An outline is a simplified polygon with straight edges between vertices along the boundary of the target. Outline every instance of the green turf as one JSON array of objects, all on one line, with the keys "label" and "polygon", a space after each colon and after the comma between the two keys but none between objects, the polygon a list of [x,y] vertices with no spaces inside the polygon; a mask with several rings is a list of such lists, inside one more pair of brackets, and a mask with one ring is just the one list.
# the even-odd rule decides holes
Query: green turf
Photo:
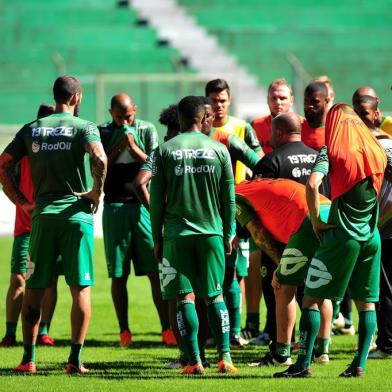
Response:
[{"label": "green turf", "polygon": [[[391,361],[387,360],[369,361],[366,375],[361,379],[340,379],[336,376],[345,368],[353,353],[356,338],[338,336],[333,338],[333,344],[331,348],[331,362],[329,366],[313,365],[313,378],[305,380],[277,380],[270,378],[276,369],[270,368],[249,368],[246,364],[266,352],[266,348],[251,348],[233,351],[233,358],[240,371],[237,376],[218,376],[213,368],[207,370],[207,375],[201,378],[181,377],[176,370],[165,370],[161,367],[177,355],[176,349],[166,348],[160,344],[159,323],[156,313],[153,308],[147,279],[130,277],[129,287],[130,297],[130,317],[134,340],[134,346],[129,349],[118,347],[117,324],[109,293],[109,281],[106,277],[102,240],[98,240],[96,246],[96,285],[93,291],[93,314],[86,344],[83,354],[83,361],[92,371],[86,376],[66,376],[63,371],[69,350],[69,314],[70,296],[67,288],[61,278],[58,286],[59,296],[58,304],[50,333],[57,341],[56,348],[37,348],[37,361],[38,373],[33,376],[21,376],[13,375],[11,369],[19,363],[22,353],[22,346],[10,349],[0,348],[0,391],[106,391],[133,390],[188,391],[192,390],[205,391],[303,391],[356,391],[369,390],[388,391],[392,390]],[[4,320],[4,300],[8,283],[10,250],[12,242],[10,238],[0,237],[0,312]],[[214,350],[208,350],[208,356],[214,367],[216,359]],[[18,341],[22,340],[19,324],[17,335]],[[4,321],[0,325],[0,333],[4,333]]]}]

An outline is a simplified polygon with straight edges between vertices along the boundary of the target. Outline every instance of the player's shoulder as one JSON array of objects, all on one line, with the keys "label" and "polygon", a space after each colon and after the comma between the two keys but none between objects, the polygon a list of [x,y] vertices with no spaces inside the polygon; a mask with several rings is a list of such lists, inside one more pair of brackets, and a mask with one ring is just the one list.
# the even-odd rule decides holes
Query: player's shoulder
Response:
[{"label": "player's shoulder", "polygon": [[112,121],[107,121],[101,124],[98,124],[97,126],[100,131],[105,131],[103,132],[107,131],[107,132],[111,130],[112,126]]},{"label": "player's shoulder", "polygon": [[246,126],[248,123],[244,120],[233,116],[229,116],[228,119],[227,123],[224,125],[237,127],[242,126]]},{"label": "player's shoulder", "polygon": [[134,122],[134,127],[139,131],[144,132],[155,131],[156,129],[155,125],[153,123],[140,119],[135,119]]},{"label": "player's shoulder", "polygon": [[271,121],[271,114],[266,114],[268,115],[261,116],[254,119],[251,123],[251,125],[254,127],[252,128],[261,127],[265,125],[270,123]]}]

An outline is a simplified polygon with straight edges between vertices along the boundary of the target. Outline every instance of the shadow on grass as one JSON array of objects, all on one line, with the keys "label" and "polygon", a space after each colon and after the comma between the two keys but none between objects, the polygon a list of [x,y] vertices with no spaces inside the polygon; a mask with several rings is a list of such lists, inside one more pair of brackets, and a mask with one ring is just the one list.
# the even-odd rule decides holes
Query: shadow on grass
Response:
[{"label": "shadow on grass", "polygon": [[[161,347],[170,348],[159,341],[153,340],[144,340],[140,341],[134,340],[132,344],[128,349],[132,349],[158,348]],[[96,347],[98,348],[103,347],[119,347],[119,340],[111,341],[93,339],[89,339],[85,341],[84,347]],[[55,347],[70,347],[70,339],[55,339]],[[18,345],[22,346],[21,344]]]},{"label": "shadow on grass", "polygon": [[[157,379],[185,379],[201,379],[199,380],[211,379],[270,379],[271,375],[260,374],[258,371],[253,374],[243,374],[241,373],[233,375],[225,374],[217,374],[215,369],[206,369],[206,374],[203,376],[185,376],[180,374],[178,369],[166,370],[155,363],[119,361],[107,362],[85,363],[86,367],[91,371],[83,376],[84,378],[117,380],[132,379],[144,380]],[[0,369],[0,376],[14,376],[27,377],[31,376],[38,377],[43,377],[65,375],[65,363],[63,367],[57,363],[52,363],[48,362],[39,366],[35,375],[15,372],[13,369]]]}]

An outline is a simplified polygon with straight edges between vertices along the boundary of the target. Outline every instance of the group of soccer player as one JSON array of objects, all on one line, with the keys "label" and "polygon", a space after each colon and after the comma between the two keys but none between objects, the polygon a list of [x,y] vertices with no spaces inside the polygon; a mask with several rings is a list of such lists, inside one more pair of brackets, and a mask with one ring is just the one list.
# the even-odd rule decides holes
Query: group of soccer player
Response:
[{"label": "group of soccer player", "polygon": [[[128,315],[127,281],[133,264],[135,275],[149,277],[153,300],[160,319],[163,344],[179,346],[180,356],[168,368],[180,368],[184,375],[202,375],[210,364],[204,355],[207,342],[218,347],[218,373],[238,373],[230,354],[231,348],[252,344],[269,344],[269,353],[250,366],[289,366],[286,370],[275,373],[274,377],[310,377],[310,362],[328,364],[331,330],[353,331],[351,311],[345,312],[343,325],[337,326],[341,301],[349,305],[353,299],[359,311],[358,346],[353,361],[339,376],[356,377],[363,374],[377,323],[378,329],[377,347],[369,356],[376,358],[392,358],[392,343],[390,247],[392,232],[390,182],[392,176],[392,118],[382,116],[377,95],[372,87],[361,87],[354,92],[352,106],[343,103],[333,104],[336,95],[328,77],[315,78],[306,88],[304,94],[304,118],[292,112],[294,100],[291,87],[284,78],[272,81],[268,89],[269,115],[255,119],[252,124],[228,115],[232,97],[229,85],[221,78],[206,83],[205,96],[189,96],[161,111],[159,122],[167,127],[165,142],[159,146],[155,126],[136,117],[137,107],[129,95],[119,92],[110,101],[111,122],[98,126],[77,116],[83,95],[80,82],[72,76],[61,76],[53,84],[54,105],[41,105],[37,118],[23,127],[0,156],[0,179],[5,193],[17,206],[10,284],[6,301],[6,333],[0,345],[14,346],[18,318],[21,313],[24,353],[16,372],[36,373],[35,344],[54,345],[55,341],[48,335],[56,300],[57,277],[63,274],[72,294],[71,325],[71,349],[66,368],[68,374],[82,374],[88,372],[81,362],[81,353],[89,325],[91,310],[91,287],[94,283],[93,242],[93,217],[103,196],[103,230],[105,254],[113,302],[119,326],[119,345],[132,346],[132,336]],[[290,356],[295,343],[296,301],[301,308],[299,353],[294,365]],[[265,328],[260,332],[259,311],[263,292],[267,311]],[[243,296],[246,300],[246,325],[241,331],[241,309]]]}]

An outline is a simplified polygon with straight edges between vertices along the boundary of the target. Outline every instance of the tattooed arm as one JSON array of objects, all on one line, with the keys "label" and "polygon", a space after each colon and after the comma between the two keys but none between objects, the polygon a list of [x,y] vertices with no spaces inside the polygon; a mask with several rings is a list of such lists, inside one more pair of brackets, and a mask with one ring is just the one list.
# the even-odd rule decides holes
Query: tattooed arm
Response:
[{"label": "tattooed arm", "polygon": [[107,168],[107,158],[105,153],[101,142],[97,141],[92,141],[87,143],[86,144],[86,149],[90,157],[91,172],[93,179],[93,186],[91,190],[87,192],[79,193],[75,193],[76,196],[84,197],[90,200],[92,204],[92,208],[94,213],[96,213],[98,209],[101,193],[102,195],[104,182],[106,176]]},{"label": "tattooed arm", "polygon": [[29,202],[23,193],[19,189],[17,180],[15,174],[15,167],[18,162],[13,155],[7,152],[5,152],[0,155],[0,181],[3,187],[3,191],[12,202],[21,206],[25,212],[30,214],[34,208],[34,204]]},{"label": "tattooed arm", "polygon": [[281,252],[279,251],[275,241],[272,237],[268,230],[263,227],[258,219],[252,219],[246,224],[246,228],[248,229],[251,234],[253,239],[258,247],[262,249],[274,262],[278,266],[281,256]]}]

